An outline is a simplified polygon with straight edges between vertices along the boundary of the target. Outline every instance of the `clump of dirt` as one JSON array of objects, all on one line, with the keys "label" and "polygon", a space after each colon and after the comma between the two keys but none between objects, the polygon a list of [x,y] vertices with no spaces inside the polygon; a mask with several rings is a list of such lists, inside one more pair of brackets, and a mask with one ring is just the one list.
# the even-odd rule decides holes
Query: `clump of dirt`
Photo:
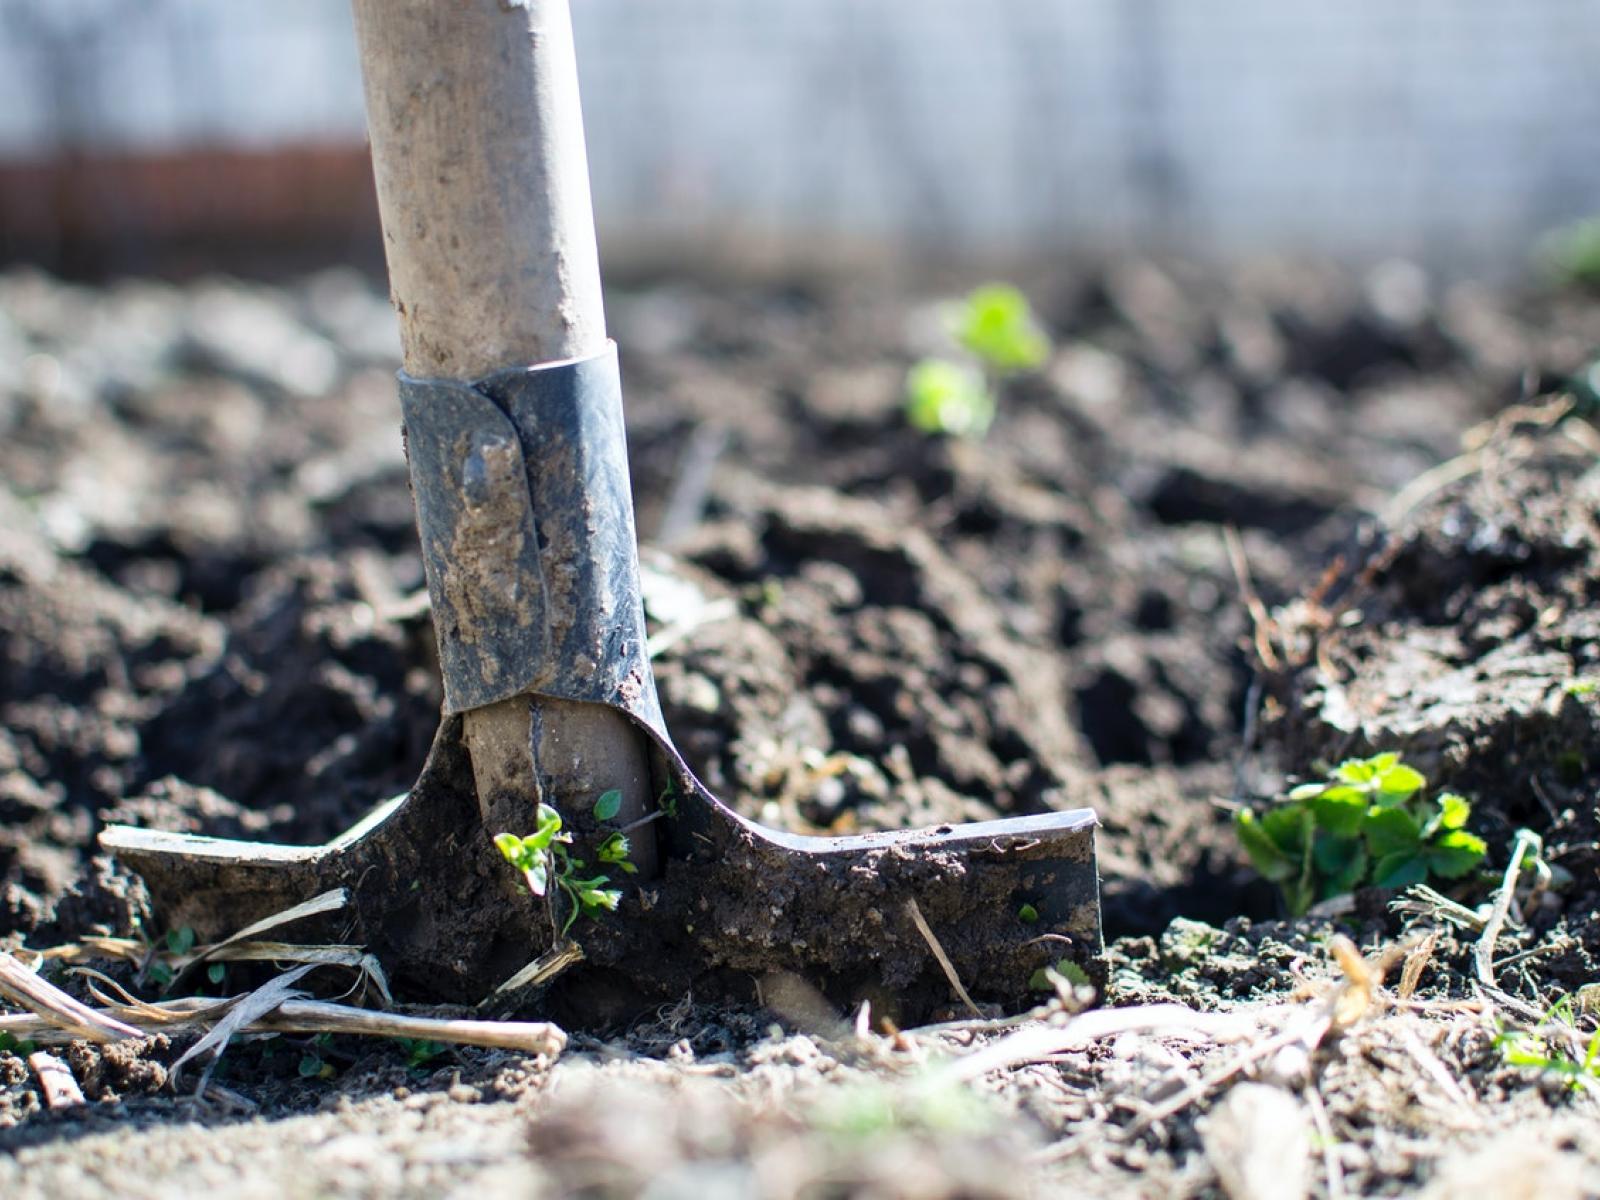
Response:
[{"label": "clump of dirt", "polygon": [[1600,476],[1590,426],[1570,416],[1571,400],[1557,400],[1541,412],[1538,429],[1506,421],[1487,444],[1460,461],[1460,475],[1407,515],[1397,530],[1351,554],[1317,597],[1282,610],[1276,632],[1298,664],[1274,680],[1278,705],[1268,731],[1303,765],[1386,749],[1399,750],[1435,782],[1476,798],[1475,823],[1493,846],[1508,846],[1513,830],[1527,825],[1547,835],[1549,854],[1587,888],[1593,877],[1596,794],[1591,750],[1600,732],[1600,627],[1593,610],[1600,569]]}]

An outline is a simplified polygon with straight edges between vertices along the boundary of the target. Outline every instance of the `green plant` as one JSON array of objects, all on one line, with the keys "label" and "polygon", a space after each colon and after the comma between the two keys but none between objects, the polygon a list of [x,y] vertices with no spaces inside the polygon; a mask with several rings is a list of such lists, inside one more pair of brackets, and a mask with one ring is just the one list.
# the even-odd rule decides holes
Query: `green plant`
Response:
[{"label": "green plant", "polygon": [[1037,369],[1046,361],[1050,348],[1049,340],[1035,319],[1026,296],[1012,284],[994,283],[981,286],[970,293],[958,312],[956,334],[959,344],[976,357],[987,369],[998,374]]},{"label": "green plant", "polygon": [[196,943],[196,934],[191,927],[185,926],[168,931],[165,938],[165,942],[169,951],[175,955],[182,956],[187,955],[193,948]]},{"label": "green plant", "polygon": [[336,1070],[333,1065],[325,1060],[323,1053],[331,1046],[331,1034],[323,1033],[313,1037],[312,1047],[303,1053],[297,1065],[297,1073],[301,1078],[326,1080],[334,1077]]},{"label": "green plant", "polygon": [[931,1072],[919,1078],[893,1082],[870,1079],[833,1089],[808,1110],[808,1123],[827,1136],[847,1142],[876,1143],[896,1134],[928,1134],[945,1137],[979,1136],[991,1130],[1004,1119],[988,1097],[948,1077]]},{"label": "green plant", "polygon": [[1592,287],[1600,286],[1600,217],[1589,217],[1551,231],[1540,239],[1535,252],[1536,262],[1546,275],[1558,283]]},{"label": "green plant", "polygon": [[35,1043],[30,1040],[20,1039],[8,1031],[0,1031],[0,1053],[9,1053],[20,1057],[24,1057],[34,1052],[37,1047]]},{"label": "green plant", "polygon": [[398,1041],[407,1054],[407,1067],[419,1070],[448,1049],[447,1044],[425,1039],[399,1038]]},{"label": "green plant", "polygon": [[925,433],[940,433],[963,437],[982,437],[992,422],[995,410],[995,401],[989,385],[981,371],[969,365],[936,358],[927,358],[915,363],[908,373],[906,388],[907,418],[914,427]]},{"label": "green plant", "polygon": [[1245,851],[1262,875],[1279,885],[1291,914],[1301,915],[1316,902],[1349,892],[1365,883],[1393,889],[1425,882],[1431,877],[1455,880],[1480,866],[1487,850],[1483,840],[1465,830],[1471,806],[1463,797],[1446,791],[1430,801],[1425,777],[1391,752],[1364,759],[1351,759],[1334,768],[1325,781],[1301,785],[1260,814],[1246,808],[1236,813],[1235,826]]},{"label": "green plant", "polygon": [[1502,1029],[1495,1039],[1495,1044],[1509,1065],[1530,1068],[1566,1077],[1571,1088],[1594,1088],[1600,1085],[1600,1028],[1586,1035],[1576,1028],[1575,1006],[1573,996],[1562,996],[1546,1013],[1536,1028],[1530,1030]]},{"label": "green plant", "polygon": [[148,944],[150,952],[144,971],[144,977],[159,987],[164,989],[170,986],[176,975],[173,964],[166,959],[185,959],[193,950],[197,940],[193,927],[184,926],[168,930],[159,943]]},{"label": "green plant", "polygon": [[[564,938],[580,914],[596,915],[601,910],[615,911],[622,892],[607,887],[612,878],[606,869],[586,878],[581,873],[588,864],[571,853],[572,834],[564,831],[561,815],[553,808],[542,803],[538,805],[535,831],[525,837],[503,832],[493,839],[504,857],[522,874],[532,895],[551,901],[558,895],[566,896],[567,911],[559,932]],[[623,831],[609,833],[595,850],[598,862],[632,875],[638,869],[629,859],[630,845]],[[597,821],[613,819],[621,809],[621,792],[612,790],[598,797],[593,810]]]},{"label": "green plant", "polygon": [[977,288],[953,309],[949,331],[958,355],[923,358],[910,367],[906,381],[906,414],[911,424],[922,432],[979,438],[988,430],[995,413],[995,388],[1001,379],[1016,372],[1037,369],[1048,359],[1050,341],[1035,319],[1024,293],[1010,284],[992,283]]},{"label": "green plant", "polygon": [[1059,976],[1074,987],[1090,987],[1093,981],[1083,967],[1072,960],[1063,958],[1050,967],[1040,968],[1033,973],[1029,981],[1030,990],[1045,992],[1054,990],[1055,985],[1050,977],[1052,973]]}]

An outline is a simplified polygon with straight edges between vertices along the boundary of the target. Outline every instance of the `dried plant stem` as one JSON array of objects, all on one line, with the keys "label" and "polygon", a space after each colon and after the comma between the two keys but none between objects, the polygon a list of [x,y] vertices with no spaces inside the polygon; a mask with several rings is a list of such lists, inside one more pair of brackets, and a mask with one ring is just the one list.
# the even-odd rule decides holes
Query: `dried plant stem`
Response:
[{"label": "dried plant stem", "polygon": [[[550,1057],[558,1056],[566,1044],[566,1034],[559,1026],[546,1022],[510,1022],[426,1017],[361,1009],[329,1002],[305,999],[290,999],[242,1026],[238,1032],[334,1033],[397,1038],[409,1038],[520,1051]],[[130,1037],[159,1032],[170,1033],[214,1024],[228,1006],[211,998],[184,998],[125,1011],[87,1010],[106,1022],[125,1016]],[[36,1015],[0,1016],[0,1031],[41,1044],[60,1044],[84,1035]]]},{"label": "dried plant stem", "polygon": [[923,915],[915,899],[911,898],[906,901],[905,909],[934,956],[955,992],[972,1015],[981,1019],[984,1015],[974,1003],[961,981],[951,961]]},{"label": "dried plant stem", "polygon": [[1519,830],[1512,845],[1510,857],[1492,909],[1475,949],[1476,974],[1480,983],[1489,988],[1497,987],[1494,974],[1494,958],[1497,941],[1507,919],[1526,852],[1541,853],[1542,842],[1538,835],[1528,830]]},{"label": "dried plant stem", "polygon": [[61,1040],[80,1038],[103,1043],[142,1036],[140,1031],[111,1015],[89,1008],[27,968],[11,953],[0,953],[0,997],[31,1011],[41,1023],[66,1035]]}]

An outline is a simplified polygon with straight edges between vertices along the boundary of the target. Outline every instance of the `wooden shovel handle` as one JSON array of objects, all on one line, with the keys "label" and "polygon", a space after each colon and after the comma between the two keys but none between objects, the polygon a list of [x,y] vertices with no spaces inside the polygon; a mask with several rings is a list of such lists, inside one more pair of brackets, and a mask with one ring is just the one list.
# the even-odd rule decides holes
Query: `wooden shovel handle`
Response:
[{"label": "wooden shovel handle", "polygon": [[606,332],[568,0],[353,0],[375,176],[393,299],[400,318],[405,370],[414,377],[472,380],[502,368],[588,356],[603,349]]},{"label": "wooden shovel handle", "polygon": [[[393,301],[399,316],[405,369],[412,377],[470,382],[501,369],[592,356],[605,348],[606,332],[568,0],[353,0],[377,190]],[[608,708],[536,696],[521,696],[465,713],[464,732],[487,833],[531,831],[536,798],[563,807],[590,804],[604,791],[619,790],[623,797],[618,824],[636,820],[654,808],[643,738],[624,716]],[[653,838],[640,837],[632,858],[645,879],[654,871]]]}]

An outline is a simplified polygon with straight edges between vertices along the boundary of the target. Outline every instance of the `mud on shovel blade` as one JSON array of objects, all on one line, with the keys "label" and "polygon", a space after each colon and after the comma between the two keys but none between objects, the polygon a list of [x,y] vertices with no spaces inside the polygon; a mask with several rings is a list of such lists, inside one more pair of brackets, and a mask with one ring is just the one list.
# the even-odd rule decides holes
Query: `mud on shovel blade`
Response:
[{"label": "mud on shovel blade", "polygon": [[631,804],[666,797],[661,816],[632,831],[640,874],[613,880],[625,889],[619,908],[573,926],[585,960],[558,979],[548,998],[568,1019],[604,1019],[677,995],[748,997],[765,974],[794,973],[840,1003],[870,996],[912,1019],[950,998],[951,986],[910,909],[911,904],[972,996],[1020,1006],[1037,969],[1068,956],[1095,973],[1101,943],[1092,813],[1084,810],[917,831],[821,839],[780,834],[744,820],[701,787],[674,748],[662,718],[647,654],[615,349],[605,338],[565,0],[439,4],[356,0],[375,165],[407,370],[399,380],[412,485],[446,692],[445,715],[417,785],[332,844],[286,848],[111,827],[101,843],[145,878],[165,922],[212,938],[334,888],[348,889],[350,905],[292,933],[367,944],[402,989],[465,1001],[482,998],[553,945],[555,930],[491,843],[496,832],[530,833],[539,800],[556,806],[589,863],[602,833],[592,815],[594,763],[638,763]]},{"label": "mud on shovel blade", "polygon": [[[654,789],[669,798],[668,812],[633,835],[654,838],[661,870],[629,888],[617,912],[576,926],[586,960],[561,987],[577,996],[586,974],[613,998],[600,1006],[610,1012],[677,994],[749,996],[754,978],[791,971],[841,1002],[876,994],[915,1014],[950,988],[907,907],[913,901],[971,994],[1011,1005],[1026,1002],[1033,972],[1066,956],[1094,971],[1101,943],[1092,815],[1088,810],[851,837],[803,837],[765,829],[732,812],[700,784],[675,750],[661,715],[646,650],[615,355],[609,351],[590,360],[495,374],[474,386],[401,378],[410,463],[446,686],[446,718],[416,787],[328,847],[294,848],[112,828],[102,843],[145,878],[168,923],[219,935],[333,887],[349,888],[353,906],[329,918],[342,940],[359,939],[402,981],[448,998],[479,999],[550,945],[550,929],[492,846],[475,796],[458,714],[531,690],[622,712],[650,743]],[[486,513],[493,513],[494,542],[519,553],[487,562],[451,552],[473,539]],[[596,839],[581,796],[562,806],[570,823]]]}]

